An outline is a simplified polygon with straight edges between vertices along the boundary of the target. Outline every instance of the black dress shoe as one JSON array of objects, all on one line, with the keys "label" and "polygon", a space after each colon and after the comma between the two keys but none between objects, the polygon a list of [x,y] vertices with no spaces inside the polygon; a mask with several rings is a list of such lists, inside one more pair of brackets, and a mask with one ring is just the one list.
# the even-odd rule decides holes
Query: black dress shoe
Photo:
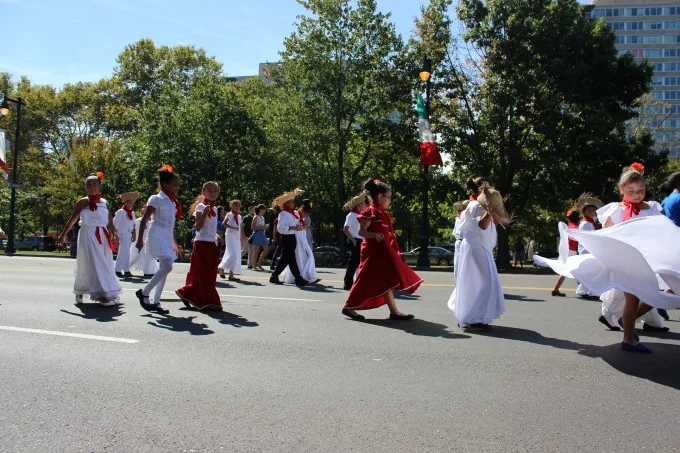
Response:
[{"label": "black dress shoe", "polygon": [[344,284],[343,289],[348,291],[351,290],[352,286],[345,285]]},{"label": "black dress shoe", "polygon": [[124,274],[121,272],[117,272],[115,273],[118,278],[124,278]]},{"label": "black dress shoe", "polygon": [[555,290],[551,293],[553,297],[566,297],[566,294],[563,293],[557,290]]},{"label": "black dress shoe", "polygon": [[667,321],[671,319],[670,318],[666,310],[664,309],[657,309],[657,310],[659,314],[663,319]]},{"label": "black dress shoe", "polygon": [[356,313],[356,312],[346,309],[342,309],[342,314],[349,317],[354,320],[360,321],[365,320],[365,317]]},{"label": "black dress shoe", "polygon": [[620,331],[620,327],[611,325],[606,318],[602,315],[600,315],[598,319],[599,322],[603,324],[609,329],[613,331]]},{"label": "black dress shoe", "polygon": [[389,317],[390,320],[411,320],[415,318],[414,315],[410,314],[404,315],[400,315],[392,313],[391,313]]},{"label": "black dress shoe", "polygon": [[142,292],[142,289],[138,289],[135,294],[139,300],[139,301],[142,308],[147,311],[152,311],[152,307],[150,303],[145,300],[148,299],[148,296],[144,296]]},{"label": "black dress shoe", "polygon": [[645,322],[644,324],[643,322],[643,331],[654,332],[668,332],[670,329],[667,327],[659,327],[653,326]]},{"label": "black dress shoe", "polygon": [[299,287],[303,287],[309,284],[310,282],[302,278],[295,280],[295,285]]},{"label": "black dress shoe", "polygon": [[588,295],[580,295],[580,298],[591,301],[595,301],[600,300],[600,298],[596,296]]},{"label": "black dress shoe", "polygon": [[153,278],[154,274],[144,274],[144,278]]},{"label": "black dress shoe", "polygon": [[283,285],[283,283],[279,280],[278,276],[272,276],[271,278],[270,276],[269,282],[276,285]]},{"label": "black dress shoe", "polygon": [[164,308],[159,304],[152,304],[152,310],[157,312],[159,314],[169,314],[169,310],[168,310]]},{"label": "black dress shoe", "polygon": [[127,278],[131,278],[134,276],[130,273],[132,272],[127,271],[129,272],[125,272],[124,277]]}]

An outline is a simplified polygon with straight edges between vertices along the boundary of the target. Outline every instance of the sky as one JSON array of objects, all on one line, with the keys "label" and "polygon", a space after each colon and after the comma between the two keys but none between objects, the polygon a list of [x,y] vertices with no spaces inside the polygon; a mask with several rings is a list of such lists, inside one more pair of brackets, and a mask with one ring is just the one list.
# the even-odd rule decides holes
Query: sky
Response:
[{"label": "sky", "polygon": [[[0,19],[3,31],[0,47],[0,72],[10,72],[16,81],[23,74],[36,84],[50,84],[56,86],[79,81],[95,81],[111,75],[118,55],[126,45],[143,38],[150,38],[158,45],[192,45],[204,49],[222,63],[227,76],[257,75],[259,62],[277,61],[285,37],[291,34],[297,16],[305,11],[295,0],[8,0],[0,0]],[[392,13],[392,20],[398,32],[406,39],[413,28],[413,19],[419,15],[419,8],[428,0],[377,0],[379,11]]]}]

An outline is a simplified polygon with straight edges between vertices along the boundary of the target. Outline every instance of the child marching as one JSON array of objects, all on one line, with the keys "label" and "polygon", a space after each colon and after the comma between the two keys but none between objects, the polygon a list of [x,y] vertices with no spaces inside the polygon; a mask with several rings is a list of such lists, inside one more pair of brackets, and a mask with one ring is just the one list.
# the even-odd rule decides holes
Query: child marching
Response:
[{"label": "child marching", "polygon": [[119,297],[121,292],[121,288],[114,271],[112,234],[115,234],[115,228],[113,224],[108,202],[100,196],[101,184],[105,176],[101,172],[96,175],[91,175],[86,179],[85,188],[87,195],[76,203],[74,211],[58,240],[58,244],[63,244],[68,233],[79,218],[80,229],[78,234],[77,247],[76,275],[74,285],[75,300],[77,304],[83,303],[83,295],[89,295],[90,299],[106,306],[120,305]]},{"label": "child marching", "polygon": [[344,290],[350,290],[353,284],[356,273],[360,260],[360,252],[363,239],[359,234],[360,223],[358,219],[361,212],[366,209],[368,201],[367,192],[364,191],[350,200],[344,205],[344,209],[349,212],[346,217],[344,225],[343,231],[349,242],[351,250],[351,256],[348,263],[344,279]]},{"label": "child marching", "polygon": [[118,246],[118,252],[115,264],[116,275],[120,278],[128,278],[132,277],[130,270],[130,252],[132,244],[136,239],[134,204],[141,195],[137,192],[129,192],[118,196],[123,201],[123,206],[115,214],[113,221],[116,231]]},{"label": "child marching", "polygon": [[279,285],[283,284],[279,279],[279,277],[288,267],[296,285],[300,287],[307,285],[309,282],[302,277],[297,263],[295,254],[298,244],[296,232],[304,232],[305,226],[302,224],[299,213],[293,209],[295,198],[304,191],[297,187],[294,191],[283,193],[272,202],[272,207],[279,206],[281,211],[278,217],[277,228],[277,237],[281,245],[281,256],[273,273],[270,278],[270,283]]},{"label": "child marching", "polygon": [[[136,247],[139,252],[144,248],[145,233],[149,219],[153,216],[153,222],[150,227],[148,236],[149,252],[152,257],[159,260],[159,269],[144,288],[135,292],[140,304],[145,310],[165,314],[169,312],[161,306],[160,301],[167,277],[172,270],[174,262],[182,252],[174,237],[175,222],[182,217],[182,208],[177,196],[181,180],[170,165],[165,165],[158,170],[159,193],[150,197],[147,203],[147,208],[140,224]],[[154,297],[150,301],[149,296],[155,288]]]},{"label": "child marching", "polygon": [[189,210],[194,213],[196,234],[193,246],[189,271],[186,278],[186,285],[175,292],[187,306],[201,311],[206,310],[221,311],[222,307],[219,295],[216,289],[217,269],[220,259],[220,249],[218,241],[216,216],[217,210],[215,203],[219,195],[220,188],[216,182],[207,182],[203,185],[202,193]]},{"label": "child marching", "polygon": [[416,291],[422,282],[421,278],[402,261],[393,227],[393,219],[386,211],[391,204],[392,190],[390,186],[377,179],[371,179],[364,184],[364,188],[370,195],[372,199],[371,205],[362,211],[358,217],[359,223],[359,236],[364,238],[361,248],[358,274],[341,313],[355,320],[364,320],[364,316],[358,314],[355,310],[366,310],[388,305],[391,320],[411,320],[415,316],[402,313],[397,307],[393,290],[400,290],[411,294]]},{"label": "child marching", "polygon": [[226,245],[225,253],[221,262],[218,267],[218,271],[221,278],[225,278],[225,271],[229,271],[229,281],[238,281],[239,279],[235,277],[235,274],[242,274],[242,268],[241,260],[242,256],[241,246],[244,241],[242,225],[242,218],[239,213],[242,203],[238,200],[232,200],[230,203],[231,210],[224,218],[223,225],[226,229],[225,241]]},{"label": "child marching", "polygon": [[459,269],[456,273],[456,286],[448,302],[448,306],[454,313],[460,327],[465,329],[476,328],[486,331],[490,330],[490,323],[501,316],[505,310],[504,296],[493,257],[493,250],[497,242],[496,223],[505,224],[510,222],[505,210],[501,194],[486,183],[482,183],[478,193],[473,195],[476,199],[470,202],[461,216],[459,229],[462,240],[459,248],[457,262]]}]

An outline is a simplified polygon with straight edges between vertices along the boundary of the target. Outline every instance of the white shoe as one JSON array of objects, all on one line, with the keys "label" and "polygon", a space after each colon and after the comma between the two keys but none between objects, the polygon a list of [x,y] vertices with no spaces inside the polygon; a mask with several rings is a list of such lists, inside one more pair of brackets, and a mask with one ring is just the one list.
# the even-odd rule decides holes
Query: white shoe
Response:
[{"label": "white shoe", "polygon": [[75,298],[75,303],[76,305],[83,304],[83,302],[84,304],[83,295],[76,295]]},{"label": "white shoe", "polygon": [[100,300],[99,303],[102,306],[107,306],[107,307],[116,305],[116,303],[112,300]]},{"label": "white shoe", "polygon": [[119,306],[121,306],[125,304],[119,299],[121,298],[117,298],[112,301],[114,305]]}]

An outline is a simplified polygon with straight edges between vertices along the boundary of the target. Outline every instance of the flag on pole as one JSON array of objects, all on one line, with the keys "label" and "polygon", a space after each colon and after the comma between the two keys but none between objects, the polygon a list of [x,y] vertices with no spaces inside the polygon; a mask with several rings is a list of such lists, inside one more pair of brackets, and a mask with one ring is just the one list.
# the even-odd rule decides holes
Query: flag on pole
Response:
[{"label": "flag on pole", "polygon": [[436,143],[435,138],[431,130],[428,115],[425,108],[425,104],[419,93],[417,99],[418,121],[420,148],[420,164],[428,166],[432,165],[437,166],[442,166],[443,162]]},{"label": "flag on pole", "polygon": [[9,170],[6,159],[6,146],[5,131],[0,129],[0,168],[2,171],[0,174],[6,179],[8,178]]}]

